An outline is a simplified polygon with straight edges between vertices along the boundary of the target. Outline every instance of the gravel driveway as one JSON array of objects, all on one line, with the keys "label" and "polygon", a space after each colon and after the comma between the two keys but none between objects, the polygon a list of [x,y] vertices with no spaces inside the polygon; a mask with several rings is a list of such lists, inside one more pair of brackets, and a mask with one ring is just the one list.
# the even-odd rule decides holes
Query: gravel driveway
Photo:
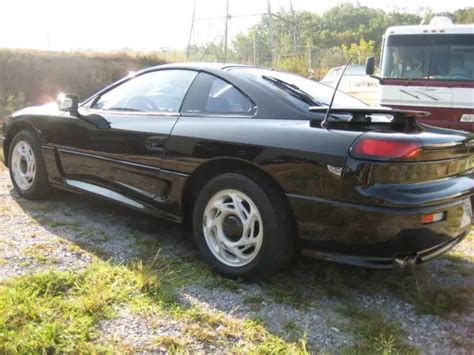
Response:
[{"label": "gravel driveway", "polygon": [[[292,266],[266,283],[250,284],[222,279],[201,263],[189,233],[181,226],[162,221],[89,197],[60,192],[55,192],[49,201],[33,202],[19,198],[12,188],[7,170],[0,168],[0,286],[14,279],[47,270],[74,271],[79,273],[96,260],[103,260],[112,265],[124,265],[153,256],[154,263],[161,258],[178,260],[179,268],[197,267],[207,276],[181,285],[176,289],[178,302],[184,307],[191,307],[236,323],[251,319],[262,326],[264,330],[290,343],[304,338],[306,351],[336,353],[348,351],[361,352],[368,349],[378,353],[390,346],[399,351],[446,354],[457,353],[474,353],[474,311],[472,302],[474,286],[474,239],[472,235],[447,255],[412,270],[371,271],[304,259],[296,261]],[[146,314],[134,311],[130,306],[116,305],[114,315],[97,323],[94,342],[107,344],[131,352],[162,352],[175,349],[169,343],[169,339],[180,339],[185,342],[187,350],[194,352],[224,352],[237,344],[245,342],[237,329],[232,337],[224,338],[210,334],[203,336],[203,329],[196,329],[192,318],[182,319],[173,314]],[[375,335],[379,327],[386,327],[389,337],[379,340]]]}]

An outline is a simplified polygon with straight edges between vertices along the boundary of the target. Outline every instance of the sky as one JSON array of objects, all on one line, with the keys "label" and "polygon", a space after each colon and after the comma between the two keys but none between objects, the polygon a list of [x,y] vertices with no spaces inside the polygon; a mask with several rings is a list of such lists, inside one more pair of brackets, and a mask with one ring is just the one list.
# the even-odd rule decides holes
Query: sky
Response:
[{"label": "sky", "polygon": [[[38,0],[0,0],[0,47],[60,50],[118,50],[126,48],[143,51],[173,48],[184,49],[188,42],[194,0]],[[224,19],[202,20],[210,18],[221,17],[225,15],[226,0],[197,0],[195,28],[191,43],[196,44],[221,40],[224,32]],[[472,5],[471,0],[359,0],[358,4],[390,11],[395,9],[400,11],[415,12],[424,7],[430,7],[434,12],[451,11]],[[229,23],[229,34],[231,38],[258,22],[259,16],[242,17],[238,15],[259,14],[267,11],[267,0],[230,0],[230,13],[234,16]],[[320,14],[336,4],[351,1],[325,0],[292,0],[293,8],[298,11],[305,10]],[[290,0],[271,0],[272,11],[289,8]]]}]

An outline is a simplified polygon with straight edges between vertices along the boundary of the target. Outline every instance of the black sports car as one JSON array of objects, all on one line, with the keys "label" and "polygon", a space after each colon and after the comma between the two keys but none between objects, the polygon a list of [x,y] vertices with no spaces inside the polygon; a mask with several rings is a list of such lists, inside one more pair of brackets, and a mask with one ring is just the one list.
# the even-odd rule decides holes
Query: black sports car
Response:
[{"label": "black sports car", "polygon": [[471,223],[471,195],[474,190],[474,134],[431,127],[417,123],[415,117],[424,113],[370,107],[338,91],[332,111],[327,113],[333,90],[314,82],[295,75],[246,66],[206,64],[159,65],[127,77],[101,91],[80,104],[74,95],[64,95],[54,104],[20,110],[7,119],[0,143],[15,188],[22,197],[33,199],[46,197],[51,186],[96,195],[169,220],[192,224],[197,244],[204,258],[225,276],[254,279],[272,274],[286,264],[299,249],[305,255],[362,266],[384,268],[426,261],[450,249],[469,232]]}]

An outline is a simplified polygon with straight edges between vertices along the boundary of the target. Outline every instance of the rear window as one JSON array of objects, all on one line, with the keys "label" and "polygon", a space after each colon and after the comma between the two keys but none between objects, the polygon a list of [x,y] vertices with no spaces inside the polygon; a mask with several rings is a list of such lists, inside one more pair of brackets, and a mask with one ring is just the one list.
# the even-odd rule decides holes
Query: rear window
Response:
[{"label": "rear window", "polygon": [[[334,89],[309,79],[304,78],[298,75],[264,69],[254,68],[239,67],[237,68],[231,68],[232,71],[236,70],[256,78],[263,84],[275,92],[276,94],[285,98],[301,109],[306,110],[311,106],[328,106],[334,93]],[[332,107],[367,107],[367,105],[359,100],[338,90]],[[286,90],[281,87],[263,78],[265,77],[276,78],[305,93],[313,99],[314,104],[309,104],[291,93],[292,89]]]}]

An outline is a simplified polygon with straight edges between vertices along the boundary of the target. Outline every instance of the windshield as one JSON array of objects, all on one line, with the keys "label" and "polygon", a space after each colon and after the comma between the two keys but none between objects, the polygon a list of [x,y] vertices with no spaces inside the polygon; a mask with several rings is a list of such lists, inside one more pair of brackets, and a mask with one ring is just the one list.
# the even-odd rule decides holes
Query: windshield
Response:
[{"label": "windshield", "polygon": [[438,34],[436,35],[392,35],[387,38],[386,45],[383,56],[382,69],[382,76],[385,78],[408,79],[467,80],[474,80],[474,34],[459,34],[455,35],[447,34]]},{"label": "windshield", "polygon": [[353,75],[366,75],[365,66],[363,65],[352,65],[350,66],[349,66],[345,74],[346,75],[350,76]]},{"label": "windshield", "polygon": [[[320,84],[312,80],[304,78],[298,75],[257,68],[236,67],[230,70],[237,70],[257,78],[265,85],[272,89],[276,94],[284,96],[302,109],[306,110],[310,106],[328,106],[331,100],[334,90],[328,86]],[[357,99],[338,90],[332,107],[367,107],[367,105]],[[307,102],[302,95],[297,93],[297,90],[312,98],[312,103]],[[286,86],[278,83],[278,81],[286,83]],[[278,80],[267,80],[272,78]]]}]

